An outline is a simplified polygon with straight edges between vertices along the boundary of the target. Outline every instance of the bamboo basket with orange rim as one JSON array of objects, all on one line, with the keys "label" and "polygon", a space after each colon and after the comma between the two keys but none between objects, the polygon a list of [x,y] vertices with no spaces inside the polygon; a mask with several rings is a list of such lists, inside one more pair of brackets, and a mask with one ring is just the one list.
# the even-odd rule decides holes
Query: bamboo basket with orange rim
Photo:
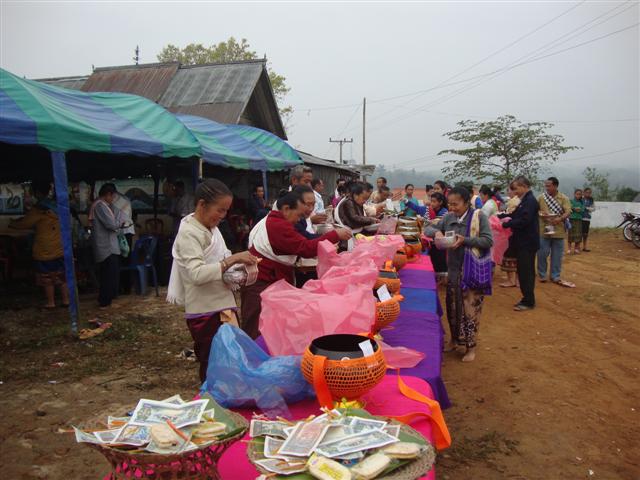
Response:
[{"label": "bamboo basket with orange rim", "polygon": [[[387,367],[381,348],[375,341],[366,336],[358,335],[335,334],[315,339],[309,347],[304,352],[301,364],[301,369],[304,377],[314,387],[320,405],[329,408],[334,408],[334,402],[339,402],[344,399],[349,401],[357,400],[383,380]],[[320,353],[314,354],[312,350],[315,342],[329,340],[332,337],[359,337],[358,342],[370,341],[373,349],[373,355],[363,356],[363,352],[351,352],[339,353],[338,357],[330,358]],[[353,358],[355,353],[362,356]]]},{"label": "bamboo basket with orange rim", "polygon": [[384,266],[380,271],[379,275],[374,286],[374,290],[378,289],[384,285],[386,285],[388,290],[392,295],[400,292],[401,282],[394,267],[392,261],[387,261]]},{"label": "bamboo basket with orange rim", "polygon": [[402,295],[396,294],[390,299],[380,302],[376,302],[376,310],[375,319],[373,327],[373,333],[376,333],[396,321],[400,313],[400,302],[405,299]]}]

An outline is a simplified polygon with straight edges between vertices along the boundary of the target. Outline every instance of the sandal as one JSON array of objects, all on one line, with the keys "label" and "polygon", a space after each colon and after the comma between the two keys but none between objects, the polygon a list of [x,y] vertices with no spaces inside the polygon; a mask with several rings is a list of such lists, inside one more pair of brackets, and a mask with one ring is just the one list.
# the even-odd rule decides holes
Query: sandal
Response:
[{"label": "sandal", "polygon": [[505,283],[507,282],[499,284],[500,287],[505,288],[517,287],[517,284],[513,283]]},{"label": "sandal", "polygon": [[555,283],[561,286],[569,288],[574,288],[577,286],[571,282],[565,280],[557,279],[559,280],[554,280],[554,284]]}]

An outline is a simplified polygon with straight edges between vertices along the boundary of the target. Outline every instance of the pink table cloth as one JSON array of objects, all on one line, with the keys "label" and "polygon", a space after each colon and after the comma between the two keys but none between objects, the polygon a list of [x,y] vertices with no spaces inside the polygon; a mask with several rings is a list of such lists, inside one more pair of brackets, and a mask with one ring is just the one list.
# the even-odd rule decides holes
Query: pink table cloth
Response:
[{"label": "pink table cloth", "polygon": [[[406,397],[398,390],[396,374],[387,374],[380,384],[363,397],[366,410],[374,415],[389,416],[395,416],[415,412],[422,412],[431,413],[429,408],[424,404]],[[254,480],[259,474],[249,461],[246,453],[247,443],[240,441],[232,445],[223,455],[218,464],[219,471],[223,480]],[[319,405],[315,399],[310,399],[289,406],[293,418],[305,418],[312,414],[320,414]],[[408,386],[430,398],[434,398],[430,385],[424,380],[415,377],[401,376]],[[427,419],[418,419],[410,425],[433,443],[434,443],[431,424]],[[435,467],[422,479],[435,480]],[[247,410],[236,410],[248,419],[252,417],[252,412]],[[243,440],[247,441],[251,439],[247,432]]]}]

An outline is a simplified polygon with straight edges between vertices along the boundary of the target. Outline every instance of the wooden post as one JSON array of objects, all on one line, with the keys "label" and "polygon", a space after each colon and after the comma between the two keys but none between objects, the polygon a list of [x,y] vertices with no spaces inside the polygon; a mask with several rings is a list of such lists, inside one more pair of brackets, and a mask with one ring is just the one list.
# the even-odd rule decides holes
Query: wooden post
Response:
[{"label": "wooden post", "polygon": [[63,249],[66,281],[69,293],[69,309],[71,320],[71,332],[76,336],[78,332],[78,322],[79,318],[78,295],[75,274],[72,237],[71,217],[69,204],[68,183],[67,168],[65,154],[62,152],[52,152],[51,156],[58,212]]},{"label": "wooden post", "polygon": [[367,97],[363,98],[363,120],[362,143],[363,141],[362,150],[362,164],[366,166],[366,128],[365,130],[366,122],[366,98]]}]

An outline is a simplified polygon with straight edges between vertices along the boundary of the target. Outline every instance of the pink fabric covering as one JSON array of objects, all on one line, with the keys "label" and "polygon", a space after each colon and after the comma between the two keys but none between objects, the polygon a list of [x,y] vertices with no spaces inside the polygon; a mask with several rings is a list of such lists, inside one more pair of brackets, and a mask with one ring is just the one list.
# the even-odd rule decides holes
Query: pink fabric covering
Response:
[{"label": "pink fabric covering", "polygon": [[403,270],[418,270],[434,272],[433,266],[431,260],[429,256],[425,254],[421,254],[419,258],[415,261],[407,263]]},{"label": "pink fabric covering", "polygon": [[[311,341],[320,336],[339,333],[355,334],[369,331],[375,316],[375,300],[370,286],[359,284],[349,285],[350,277],[328,280],[329,286],[320,289],[316,283],[308,282],[301,290],[282,280],[271,285],[261,294],[262,302],[262,309],[259,320],[261,334],[267,344],[271,355],[302,355]],[[311,287],[318,287],[315,291],[311,291]],[[372,277],[372,285],[375,277]],[[340,287],[338,283],[345,285]]]},{"label": "pink fabric covering", "polygon": [[503,219],[499,219],[495,216],[489,217],[489,222],[491,227],[493,239],[492,258],[496,265],[501,265],[504,254],[508,247],[508,242],[512,232],[510,228],[503,228],[501,224],[510,219],[507,218]]},{"label": "pink fabric covering", "polygon": [[397,249],[404,245],[403,237],[396,235],[379,237],[377,236],[366,240],[359,240],[352,251],[338,254],[334,245],[327,241],[323,241],[318,244],[318,264],[317,269],[318,277],[322,278],[329,269],[333,266],[350,266],[357,270],[364,264],[371,260],[375,263],[376,268],[382,268],[386,261],[392,258]]},{"label": "pink fabric covering", "polygon": [[[373,415],[401,415],[413,412],[431,412],[427,406],[406,397],[398,390],[396,374],[388,374],[383,381],[363,398],[366,403],[365,408]],[[258,472],[249,461],[246,454],[247,443],[241,442],[235,442],[223,455],[219,462],[219,471],[223,480],[253,480],[258,476]],[[320,414],[317,402],[314,398],[288,406],[294,418],[304,418],[312,414]],[[403,379],[408,386],[430,398],[434,398],[431,388],[426,381],[413,377],[403,377]],[[424,419],[419,419],[410,425],[433,443],[432,431],[430,422]],[[435,467],[422,479],[435,480]],[[250,420],[252,414],[251,411],[242,410],[238,412]],[[243,440],[250,440],[248,433]]]}]

